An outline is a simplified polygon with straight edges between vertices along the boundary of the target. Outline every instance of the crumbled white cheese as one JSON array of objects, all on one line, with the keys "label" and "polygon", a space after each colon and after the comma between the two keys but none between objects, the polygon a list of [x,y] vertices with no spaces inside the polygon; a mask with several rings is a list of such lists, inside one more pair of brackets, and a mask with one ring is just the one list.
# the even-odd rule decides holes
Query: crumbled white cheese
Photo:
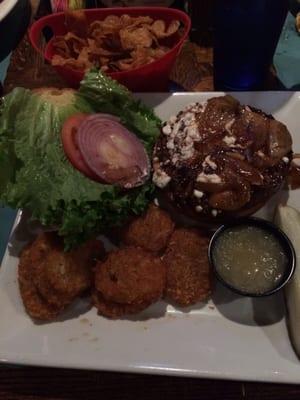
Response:
[{"label": "crumbled white cheese", "polygon": [[215,184],[221,183],[221,177],[215,174],[206,174],[203,172],[201,172],[197,177],[197,182],[212,183],[217,183]]},{"label": "crumbled white cheese", "polygon": [[181,126],[180,122],[178,122],[174,124],[171,134],[172,137],[176,137],[178,133],[180,130]]},{"label": "crumbled white cheese", "polygon": [[199,141],[200,139],[199,131],[197,125],[195,124],[196,125],[189,126],[186,131],[188,137],[189,137],[195,141]]},{"label": "crumbled white cheese", "polygon": [[202,198],[204,194],[203,192],[195,189],[193,192],[193,195],[197,198]]},{"label": "crumbled white cheese", "polygon": [[166,187],[171,180],[171,178],[166,172],[159,168],[158,169],[154,171],[152,181],[153,179],[154,184],[159,187],[162,188]]},{"label": "crumbled white cheese", "polygon": [[188,134],[184,140],[184,145],[187,146],[193,145],[194,141],[193,138],[191,138]]},{"label": "crumbled white cheese", "polygon": [[205,101],[201,104],[201,108],[203,112],[204,112],[207,106],[208,102],[206,101]]},{"label": "crumbled white cheese", "polygon": [[207,155],[203,163],[202,164],[203,168],[204,167],[208,166],[214,170],[218,169],[217,168],[217,164],[212,160],[211,159],[210,155]]},{"label": "crumbled white cheese", "polygon": [[194,148],[193,144],[189,144],[185,146],[183,145],[181,148],[181,157],[184,161],[185,160],[192,158],[194,154]]},{"label": "crumbled white cheese", "polygon": [[218,212],[216,209],[212,209],[211,213],[215,218],[217,216]]},{"label": "crumbled white cheese", "polygon": [[188,127],[195,123],[195,114],[190,112],[186,113],[182,119],[182,121],[186,127]]},{"label": "crumbled white cheese", "polygon": [[195,208],[196,212],[201,212],[203,209],[203,207],[199,205],[198,204]]},{"label": "crumbled white cheese", "polygon": [[172,129],[170,125],[169,124],[165,125],[162,129],[162,131],[165,135],[169,135],[172,131]]},{"label": "crumbled white cheese", "polygon": [[169,154],[169,158],[174,165],[182,161],[190,159],[194,156],[195,150],[194,146],[195,142],[200,141],[201,137],[196,119],[197,114],[202,110],[204,106],[198,103],[192,103],[186,107],[184,111],[178,117],[171,116],[167,124],[162,129],[163,133],[167,135],[168,139],[166,145]]},{"label": "crumbled white cheese", "polygon": [[195,118],[195,114],[190,112],[187,112],[184,116],[184,118],[182,119],[187,120],[191,120]]},{"label": "crumbled white cheese", "polygon": [[287,157],[283,157],[282,160],[284,163],[288,164],[289,162],[289,158]]},{"label": "crumbled white cheese", "polygon": [[167,141],[166,146],[169,150],[173,150],[175,147],[174,140],[171,139]]},{"label": "crumbled white cheese", "polygon": [[231,147],[232,146],[234,145],[236,141],[236,137],[234,136],[227,136],[229,135],[226,136],[222,139],[227,145]]},{"label": "crumbled white cheese", "polygon": [[232,133],[231,129],[233,124],[234,124],[235,120],[234,118],[232,119],[228,122],[225,124],[225,130],[230,134],[228,135],[232,135]]},{"label": "crumbled white cheese", "polygon": [[207,101],[206,101],[202,103],[194,102],[189,104],[184,108],[183,112],[187,114],[186,115],[189,113],[194,113],[196,114],[200,112],[204,112],[206,108],[207,104]]},{"label": "crumbled white cheese", "polygon": [[184,108],[183,112],[184,110],[184,112],[193,111],[198,112],[202,108],[202,104],[194,102],[193,102],[189,104]]},{"label": "crumbled white cheese", "polygon": [[175,165],[179,160],[179,155],[178,154],[174,154],[171,161],[172,161],[172,164]]}]

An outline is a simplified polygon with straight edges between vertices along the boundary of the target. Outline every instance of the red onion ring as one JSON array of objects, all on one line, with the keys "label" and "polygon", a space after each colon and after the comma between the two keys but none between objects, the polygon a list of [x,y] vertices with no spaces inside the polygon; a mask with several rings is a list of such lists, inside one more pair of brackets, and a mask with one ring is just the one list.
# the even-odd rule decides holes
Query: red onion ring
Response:
[{"label": "red onion ring", "polygon": [[89,116],[79,125],[77,133],[77,144],[84,160],[91,170],[103,181],[110,184],[117,184],[127,189],[141,185],[146,181],[149,176],[150,170],[150,164],[148,156],[143,145],[135,135],[119,123],[119,118],[105,114],[94,114]]}]

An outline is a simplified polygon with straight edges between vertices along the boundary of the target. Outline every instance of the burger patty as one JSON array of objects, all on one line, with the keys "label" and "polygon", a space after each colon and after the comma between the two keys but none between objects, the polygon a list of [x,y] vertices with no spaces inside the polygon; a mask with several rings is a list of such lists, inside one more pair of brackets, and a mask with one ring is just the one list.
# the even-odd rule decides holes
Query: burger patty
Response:
[{"label": "burger patty", "polygon": [[224,96],[211,99],[204,103],[193,103],[188,106],[176,116],[172,116],[163,126],[153,154],[153,182],[161,189],[163,196],[169,204],[182,213],[191,217],[206,222],[223,220],[232,216],[249,215],[260,207],[275,193],[279,190],[288,173],[292,156],[292,139],[285,125],[259,110],[241,104],[231,96]]}]

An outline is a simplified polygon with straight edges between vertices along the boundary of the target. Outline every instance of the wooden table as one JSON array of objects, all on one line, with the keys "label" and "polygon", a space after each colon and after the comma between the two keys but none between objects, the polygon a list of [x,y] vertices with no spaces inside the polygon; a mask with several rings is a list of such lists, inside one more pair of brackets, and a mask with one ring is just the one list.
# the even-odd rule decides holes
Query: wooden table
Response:
[{"label": "wooden table", "polygon": [[256,383],[245,383],[226,381],[221,381],[142,375],[89,371],[23,367],[15,368],[1,367],[0,372],[0,400],[87,400],[91,399],[104,400],[161,400],[239,400],[300,400],[300,386]]},{"label": "wooden table", "polygon": [[[116,399],[137,399],[141,400],[154,399],[202,399],[206,400],[215,399],[225,400],[242,399],[257,400],[261,399],[280,400],[300,400],[300,386],[205,380],[198,379],[102,372],[41,368],[0,366],[0,399],[7,400],[20,399],[24,400],[43,399],[55,400]],[[30,88],[44,86],[52,86],[63,87],[64,83],[59,79],[50,66],[45,64],[33,51],[25,38],[13,55],[4,88],[6,93],[16,86],[24,86]],[[208,48],[201,48],[188,42],[182,52],[172,73],[172,79],[186,90],[197,91],[208,91],[213,90],[212,67],[212,50]],[[266,83],[266,89],[278,89],[278,82],[274,73],[270,73],[270,77]]]},{"label": "wooden table", "polygon": [[[43,86],[66,87],[65,82],[59,77],[51,66],[43,61],[43,60],[34,50],[29,43],[27,37],[25,37],[13,54],[11,62],[5,82],[5,92],[8,92],[17,86],[22,86],[30,89]],[[189,41],[187,41],[183,47],[180,55],[177,59],[170,77],[171,80],[187,91],[214,91],[213,74],[213,55],[212,48],[208,47],[201,47]],[[276,76],[276,72],[272,67],[264,84],[264,90],[280,90],[280,84]]]}]

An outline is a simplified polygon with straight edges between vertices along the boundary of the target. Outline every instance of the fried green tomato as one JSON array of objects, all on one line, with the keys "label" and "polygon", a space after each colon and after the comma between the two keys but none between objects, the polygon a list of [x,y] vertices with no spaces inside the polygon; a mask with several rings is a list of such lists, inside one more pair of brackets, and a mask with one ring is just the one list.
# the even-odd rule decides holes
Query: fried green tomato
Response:
[{"label": "fried green tomato", "polygon": [[98,310],[98,314],[104,316],[108,318],[115,319],[128,315],[136,314],[142,311],[152,304],[151,303],[129,304],[122,304],[105,300],[102,294],[95,290],[92,293],[92,299],[93,303]]},{"label": "fried green tomato", "polygon": [[166,252],[163,259],[167,267],[167,280],[165,292],[165,297],[177,304],[181,306],[189,306],[207,299],[211,292],[211,275],[207,253],[208,249],[209,239],[198,231],[193,229],[176,229],[171,236]]},{"label": "fried green tomato", "polygon": [[18,269],[18,278],[20,293],[26,311],[32,318],[46,321],[50,321],[56,318],[63,309],[61,306],[55,306],[50,304],[41,296],[33,282],[33,278],[35,266],[41,261],[46,253],[50,249],[51,236],[46,234],[42,234],[31,244],[25,247],[21,253]]},{"label": "fried green tomato", "polygon": [[153,303],[157,301],[162,297],[166,280],[166,266],[159,258],[141,248],[127,247],[111,252],[103,263],[97,263],[95,273],[95,286],[98,296],[94,302],[100,314],[113,318],[128,314],[133,314],[143,310]]},{"label": "fried green tomato", "polygon": [[93,279],[92,273],[92,269],[95,265],[96,259],[100,259],[103,253],[103,249],[98,240],[92,240],[81,246],[76,250],[66,253],[59,249],[54,249],[46,254],[44,258],[36,268],[36,272],[34,276],[34,282],[42,297],[46,299],[51,304],[58,306],[65,306],[71,303],[73,299],[91,287]]},{"label": "fried green tomato", "polygon": [[23,250],[20,257],[19,270],[18,276],[21,296],[27,313],[33,318],[43,320],[52,320],[68,305],[78,296],[92,286],[92,271],[97,259],[103,257],[104,251],[102,242],[93,240],[88,242],[78,249],[68,253],[64,253],[62,245],[58,237],[54,234],[40,234],[33,243]]},{"label": "fried green tomato", "polygon": [[127,228],[123,237],[123,240],[126,245],[140,247],[148,251],[156,253],[160,252],[165,248],[170,237],[174,229],[174,224],[168,213],[152,204],[148,209],[144,216],[135,219]]}]

